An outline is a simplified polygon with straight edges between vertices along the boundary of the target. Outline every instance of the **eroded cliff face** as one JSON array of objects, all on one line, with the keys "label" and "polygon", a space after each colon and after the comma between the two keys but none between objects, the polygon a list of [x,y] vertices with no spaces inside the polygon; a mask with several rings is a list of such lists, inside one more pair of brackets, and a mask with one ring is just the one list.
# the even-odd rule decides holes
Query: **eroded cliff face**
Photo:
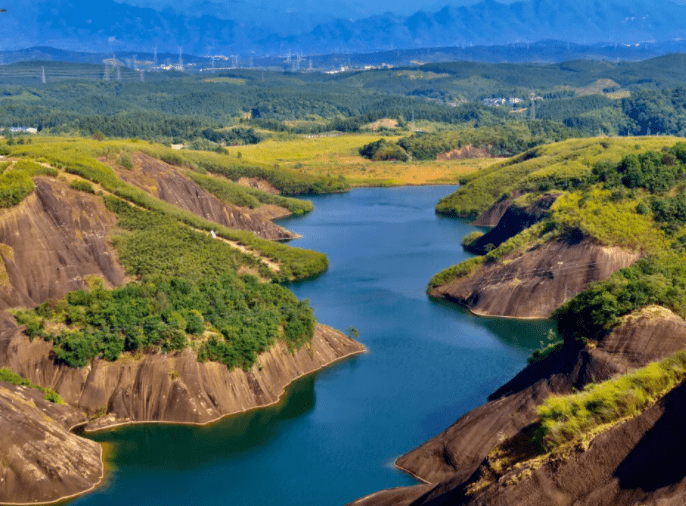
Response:
[{"label": "eroded cliff face", "polygon": [[588,238],[577,241],[566,237],[552,242],[510,255],[499,262],[483,264],[470,278],[460,278],[430,291],[430,295],[460,304],[479,315],[524,318],[548,318],[554,309],[584,290],[591,282],[606,279],[615,272],[631,265],[641,256],[637,253],[616,247],[605,247]]},{"label": "eroded cliff face", "polygon": [[364,347],[338,331],[322,325],[317,326],[312,344],[292,353],[282,341],[262,354],[249,372],[238,369],[229,371],[225,365],[215,362],[198,363],[195,353],[188,349],[176,356],[157,353],[140,357],[124,356],[115,362],[95,360],[86,368],[74,369],[55,362],[51,353],[52,345],[40,339],[29,341],[21,329],[8,322],[0,334],[0,367],[6,367],[40,385],[53,388],[69,403],[91,416],[108,413],[89,422],[85,430],[93,430],[131,422],[171,422],[204,424],[227,415],[277,402],[286,386],[294,380],[345,357],[364,352]]},{"label": "eroded cliff face", "polygon": [[683,505],[686,501],[686,464],[682,456],[686,450],[686,436],[683,430],[683,421],[686,416],[686,383],[682,383],[643,414],[619,424],[594,438],[588,446],[578,445],[562,456],[548,458],[541,466],[524,473],[520,470],[508,472],[490,486],[476,492],[470,491],[470,485],[480,479],[487,470],[482,468],[466,483],[451,487],[447,483],[426,493],[411,503],[415,506],[469,505],[476,506],[554,506],[571,504],[585,506]]},{"label": "eroded cliff face", "polygon": [[70,189],[67,184],[48,178],[35,178],[36,191],[17,206],[0,212],[0,256],[2,260],[0,274],[0,310],[12,307],[33,307],[50,298],[61,298],[69,291],[84,289],[87,275],[99,275],[111,287],[121,284],[126,277],[118,262],[116,253],[109,240],[111,230],[117,219],[106,210],[100,198]]},{"label": "eroded cliff face", "polygon": [[174,167],[143,153],[137,153],[133,156],[134,170],[117,170],[118,175],[123,179],[167,202],[201,217],[227,227],[250,231],[263,238],[273,240],[284,240],[295,239],[297,235],[275,224],[270,220],[287,216],[290,214],[287,210],[273,205],[250,209],[222,202],[213,195],[179,173]]},{"label": "eroded cliff face", "polygon": [[[469,245],[469,251],[482,255],[523,231],[547,217],[549,210],[559,196],[555,194],[544,194],[526,207],[520,207],[513,204],[511,199],[505,200],[508,204],[504,212],[500,214],[503,202],[495,203],[492,213],[500,217],[494,228]],[[484,221],[491,221],[485,217],[490,214],[491,209],[477,219],[475,223],[484,217]]]},{"label": "eroded cliff face", "polygon": [[[535,364],[530,365],[489,397],[489,402],[467,413],[445,431],[397,460],[396,466],[435,486],[419,504],[428,498],[449,497],[454,501],[453,491],[462,490],[487,456],[497,445],[519,433],[537,419],[537,408],[550,394],[568,394],[591,382],[602,381],[672,355],[676,351],[686,348],[686,322],[664,308],[651,307],[626,318],[624,322],[595,346],[581,347],[572,343]],[[428,492],[426,485],[413,488],[386,491],[382,494],[362,499],[354,504],[365,505],[385,505],[397,500],[398,504],[410,504]],[[520,504],[515,502],[495,502],[494,496],[489,496],[491,501],[482,504]],[[569,503],[544,502],[540,504],[573,504]],[[463,504],[457,501],[444,504]]]},{"label": "eroded cliff face", "polygon": [[68,432],[73,425],[87,421],[86,415],[71,406],[54,404],[43,399],[43,394],[36,389],[16,386],[0,382],[0,482],[0,503],[45,503],[87,491],[100,481],[103,475],[103,468],[100,445]]}]

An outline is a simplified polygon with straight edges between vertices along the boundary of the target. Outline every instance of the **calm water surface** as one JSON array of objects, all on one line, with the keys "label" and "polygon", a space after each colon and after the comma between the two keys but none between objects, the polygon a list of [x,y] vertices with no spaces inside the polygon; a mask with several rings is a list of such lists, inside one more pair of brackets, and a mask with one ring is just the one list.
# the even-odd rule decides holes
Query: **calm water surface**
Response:
[{"label": "calm water surface", "polygon": [[455,186],[357,190],[348,193],[313,198],[316,211],[307,216],[282,220],[283,225],[305,236],[291,244],[327,253],[330,263],[329,271],[317,279],[290,285],[298,297],[310,299],[319,321],[340,329],[356,326],[369,352],[294,383],[280,405],[228,418],[208,427],[136,426],[96,435],[109,451],[111,468],[106,486],[71,503],[84,505],[286,505],[291,506],[340,505],[383,488],[410,485],[416,482],[391,466],[396,457],[443,430],[464,412],[484,402],[487,395],[523,367],[530,352],[547,333],[549,323],[476,318],[455,307],[428,299],[423,290],[434,273],[467,257],[459,244],[463,236],[476,229],[463,222],[436,216],[433,209],[438,200],[454,190]]}]

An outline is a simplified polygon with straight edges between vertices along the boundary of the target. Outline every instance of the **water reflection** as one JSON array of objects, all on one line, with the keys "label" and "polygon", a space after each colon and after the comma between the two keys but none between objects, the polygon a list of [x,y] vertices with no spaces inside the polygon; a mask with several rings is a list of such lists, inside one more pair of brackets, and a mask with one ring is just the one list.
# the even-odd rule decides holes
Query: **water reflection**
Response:
[{"label": "water reflection", "polygon": [[207,426],[194,426],[151,424],[140,424],[92,435],[91,439],[101,442],[115,443],[111,458],[118,466],[127,465],[143,466],[150,470],[160,469],[178,471],[188,470],[207,466],[268,444],[271,439],[277,436],[284,422],[305,415],[313,410],[315,405],[315,374],[294,382],[288,389],[281,402],[275,405],[241,414],[230,416]]}]

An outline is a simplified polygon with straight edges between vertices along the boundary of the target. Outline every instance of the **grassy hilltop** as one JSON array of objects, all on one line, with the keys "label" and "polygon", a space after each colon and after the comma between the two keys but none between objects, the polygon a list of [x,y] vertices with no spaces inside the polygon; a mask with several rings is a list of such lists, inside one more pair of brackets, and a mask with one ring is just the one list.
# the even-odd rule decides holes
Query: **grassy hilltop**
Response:
[{"label": "grassy hilltop", "polygon": [[[157,159],[164,169],[163,175],[175,177],[185,185],[196,184],[216,199],[217,205],[238,206],[242,213],[260,212],[263,206],[282,208],[284,213],[299,214],[312,211],[311,203],[282,195],[312,194],[347,190],[346,183],[336,178],[313,176],[213,153],[175,150],[142,141],[101,141],[79,138],[36,138],[9,145],[7,141],[0,144],[4,156],[0,168],[0,208],[19,208],[36,191],[39,180],[74,197],[82,193],[87,201],[101,202],[118,223],[110,240],[131,283],[125,287],[110,289],[98,277],[87,280],[87,290],[69,293],[63,300],[51,300],[38,307],[15,311],[18,322],[26,326],[28,335],[52,341],[57,359],[73,367],[83,367],[95,356],[115,361],[124,353],[139,353],[144,350],[179,351],[191,346],[201,360],[216,360],[230,367],[251,367],[257,355],[282,338],[293,348],[300,348],[312,339],[315,321],[311,307],[275,282],[312,277],[327,269],[327,259],[323,254],[260,238],[250,231],[228,228],[159,198],[155,190],[129,181],[148,181],[138,162],[143,155]],[[281,196],[236,183],[241,178],[261,180]],[[3,283],[10,282],[3,263]],[[4,255],[13,255],[9,246],[2,250]]]}]

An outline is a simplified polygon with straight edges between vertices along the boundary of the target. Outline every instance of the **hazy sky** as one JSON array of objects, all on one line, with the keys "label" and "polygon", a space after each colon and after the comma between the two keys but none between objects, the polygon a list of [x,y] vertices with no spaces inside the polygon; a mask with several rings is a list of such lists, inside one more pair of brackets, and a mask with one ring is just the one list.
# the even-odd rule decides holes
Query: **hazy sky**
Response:
[{"label": "hazy sky", "polygon": [[[389,11],[401,14],[413,13],[420,9],[431,10],[438,10],[446,5],[468,5],[476,3],[481,0],[280,0],[193,0],[194,4],[210,3],[222,5],[229,9],[237,3],[244,4],[254,4],[263,8],[271,6],[281,11],[288,9],[309,12],[334,13],[341,17],[348,17],[352,14],[379,14]],[[114,0],[123,3],[149,7],[162,8],[168,6],[181,10],[189,6],[188,0]],[[497,0],[501,3],[511,3],[515,0]]]}]

